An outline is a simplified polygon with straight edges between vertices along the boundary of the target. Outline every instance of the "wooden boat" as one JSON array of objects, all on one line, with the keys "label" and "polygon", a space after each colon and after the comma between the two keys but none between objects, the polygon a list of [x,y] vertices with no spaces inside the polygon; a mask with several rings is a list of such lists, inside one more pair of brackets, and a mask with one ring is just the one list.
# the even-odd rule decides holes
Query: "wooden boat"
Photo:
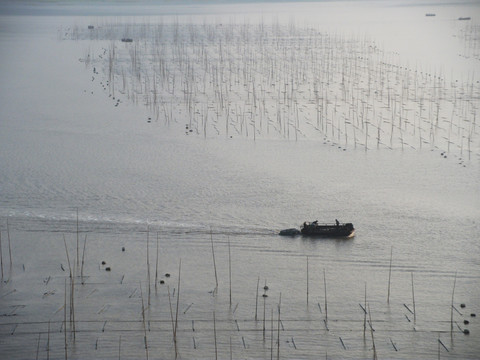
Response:
[{"label": "wooden boat", "polygon": [[318,221],[308,222],[304,222],[300,230],[293,228],[285,229],[280,231],[279,235],[286,236],[295,236],[300,235],[312,237],[344,237],[349,238],[354,236],[355,231],[354,227],[352,223],[348,223],[340,224],[337,219],[335,224],[318,224]]},{"label": "wooden boat", "polygon": [[349,238],[354,236],[355,232],[354,227],[352,223],[346,223],[340,224],[337,219],[335,224],[319,224],[318,221],[308,222],[304,222],[301,228],[301,234],[305,236],[318,237],[345,237]]}]

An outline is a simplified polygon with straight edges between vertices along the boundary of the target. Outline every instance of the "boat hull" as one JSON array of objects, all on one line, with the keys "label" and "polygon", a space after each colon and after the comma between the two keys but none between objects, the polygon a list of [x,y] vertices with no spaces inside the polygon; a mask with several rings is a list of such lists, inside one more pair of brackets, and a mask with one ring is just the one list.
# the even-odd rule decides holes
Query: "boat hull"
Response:
[{"label": "boat hull", "polygon": [[355,235],[355,230],[353,224],[349,223],[343,224],[324,225],[320,225],[313,223],[308,224],[304,224],[301,229],[301,233],[303,236],[316,237],[337,237],[350,238]]}]

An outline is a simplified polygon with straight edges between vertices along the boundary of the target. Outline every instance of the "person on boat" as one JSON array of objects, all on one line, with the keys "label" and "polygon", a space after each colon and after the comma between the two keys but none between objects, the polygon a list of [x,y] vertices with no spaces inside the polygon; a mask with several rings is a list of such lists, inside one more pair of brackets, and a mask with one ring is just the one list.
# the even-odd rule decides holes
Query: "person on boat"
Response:
[{"label": "person on boat", "polygon": [[335,220],[337,228],[339,226],[339,222],[336,218]]}]

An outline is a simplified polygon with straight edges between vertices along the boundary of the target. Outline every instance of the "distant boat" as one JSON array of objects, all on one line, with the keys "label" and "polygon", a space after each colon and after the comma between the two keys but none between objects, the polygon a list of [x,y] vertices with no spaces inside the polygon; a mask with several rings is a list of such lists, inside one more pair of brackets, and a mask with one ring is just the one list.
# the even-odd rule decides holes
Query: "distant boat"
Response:
[{"label": "distant boat", "polygon": [[426,16],[429,17],[433,17],[437,15],[433,13],[426,13],[425,17]]},{"label": "distant boat", "polygon": [[129,42],[127,43],[132,42],[133,42],[133,39],[129,38],[122,38],[121,41],[124,42]]},{"label": "distant boat", "polygon": [[286,229],[280,231],[279,235],[286,236],[295,236],[300,235],[312,237],[342,237],[349,238],[354,236],[355,232],[354,227],[352,223],[346,223],[340,224],[337,219],[335,224],[319,224],[318,221],[308,222],[304,222],[300,230],[293,228]]},{"label": "distant boat", "polygon": [[471,20],[471,17],[459,17],[458,20]]}]

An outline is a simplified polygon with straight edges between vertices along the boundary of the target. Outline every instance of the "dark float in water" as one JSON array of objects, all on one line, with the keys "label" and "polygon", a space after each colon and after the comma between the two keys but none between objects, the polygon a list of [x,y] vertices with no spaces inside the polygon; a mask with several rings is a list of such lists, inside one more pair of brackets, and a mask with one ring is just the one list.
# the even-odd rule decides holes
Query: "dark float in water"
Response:
[{"label": "dark float in water", "polygon": [[352,223],[345,223],[341,224],[337,219],[335,224],[318,224],[318,221],[308,222],[304,222],[300,230],[292,228],[281,230],[279,234],[283,236],[295,236],[300,235],[314,237],[345,237],[349,238],[354,236],[355,231],[354,227]]}]

